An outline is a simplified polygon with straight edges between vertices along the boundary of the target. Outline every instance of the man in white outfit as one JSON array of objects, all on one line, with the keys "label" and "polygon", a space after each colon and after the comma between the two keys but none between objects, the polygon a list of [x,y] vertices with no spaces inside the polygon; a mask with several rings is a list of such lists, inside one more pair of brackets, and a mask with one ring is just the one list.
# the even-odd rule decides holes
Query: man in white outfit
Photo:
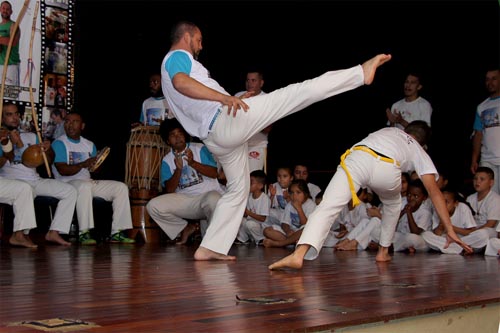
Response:
[{"label": "man in white outfit", "polygon": [[494,171],[495,182],[492,190],[500,194],[500,98],[500,69],[496,68],[487,71],[485,81],[487,90],[490,96],[477,106],[473,128],[471,166],[471,171],[474,175],[479,166],[485,166],[490,168]]},{"label": "man in white outfit", "polygon": [[93,142],[81,136],[81,132],[86,127],[80,114],[72,112],[66,116],[64,125],[66,134],[61,136],[51,144],[55,153],[54,163],[52,169],[55,178],[71,185],[77,190],[78,194],[76,209],[79,228],[79,242],[83,245],[95,245],[96,241],[91,237],[89,230],[94,228],[93,205],[93,198],[98,197],[112,202],[113,212],[111,227],[111,234],[109,239],[110,243],[134,243],[135,241],[125,236],[122,231],[133,228],[128,188],[124,183],[112,180],[93,180],[89,170],[96,162],[97,149]]},{"label": "man in white outfit", "polygon": [[155,73],[150,76],[149,80],[149,84],[150,92],[151,96],[147,98],[143,101],[142,106],[139,122],[132,124],[132,128],[140,125],[149,126],[159,126],[163,121],[168,119],[172,119],[174,116],[169,109],[161,88],[161,76],[159,73]]},{"label": "man in white outfit", "polygon": [[162,62],[161,70],[163,91],[173,112],[188,133],[201,139],[221,165],[227,179],[227,190],[219,200],[206,234],[194,255],[195,260],[236,260],[234,256],[227,255],[236,237],[247,202],[250,185],[247,141],[254,135],[276,121],[301,110],[316,102],[372,82],[377,67],[390,60],[390,55],[380,54],[360,65],[345,70],[331,71],[313,79],[290,85],[266,94],[242,99],[231,95],[214,80],[210,76],[208,70],[196,60],[202,48],[202,33],[194,23],[184,21],[177,24],[172,33],[172,45]]},{"label": "man in white outfit", "polygon": [[[255,170],[264,170],[267,156],[268,136],[273,124],[271,124],[261,131],[252,136],[248,141],[248,148],[249,170],[251,172]],[[247,74],[245,84],[246,90],[236,93],[234,96],[244,98],[245,94],[250,93],[249,96],[256,96],[266,94],[262,89],[264,84],[263,73],[257,70],[255,71],[249,71]]]},{"label": "man in white outfit", "polygon": [[388,119],[387,125],[396,127],[403,129],[411,122],[415,120],[423,120],[431,127],[432,106],[426,99],[420,96],[420,92],[423,87],[421,83],[421,75],[411,71],[407,76],[404,83],[404,98],[399,100],[392,105],[391,108],[386,110],[386,115]]},{"label": "man in white outfit", "polygon": [[279,269],[287,267],[297,269],[302,268],[304,259],[313,260],[318,256],[332,223],[345,205],[352,199],[355,206],[358,201],[356,194],[360,187],[369,187],[378,195],[383,206],[384,211],[382,216],[380,240],[376,261],[381,262],[391,261],[388,251],[393,239],[401,208],[401,173],[411,170],[415,170],[421,179],[436,210],[447,231],[447,243],[456,242],[468,252],[472,252],[471,247],[461,241],[453,229],[443,195],[436,182],[439,176],[437,171],[431,159],[422,146],[426,144],[431,132],[430,127],[423,121],[414,121],[407,126],[404,131],[395,127],[387,127],[372,133],[349,149],[341,158],[341,163],[325,191],[323,199],[316,209],[310,216],[295,250],[292,254],[270,265],[269,269]]},{"label": "man in white outfit", "polygon": [[[13,229],[13,233],[9,240],[10,245],[32,248],[37,247],[28,236],[31,229],[36,228],[36,223],[33,198],[33,191],[30,185],[22,181],[5,179],[0,177],[0,202],[6,204],[12,205],[14,214]],[[8,131],[5,129],[0,129],[0,141],[1,145],[0,158],[0,168],[4,166],[6,162],[14,157],[12,144],[8,136]]]},{"label": "man in white outfit", "polygon": [[38,246],[33,243],[29,237],[29,231],[32,229],[37,227],[35,215],[32,189],[30,185],[21,181],[0,178],[0,202],[6,204],[12,205],[14,214],[13,229],[13,233],[9,239],[9,244],[16,246],[19,246],[31,248],[35,248]]},{"label": "man in white outfit", "polygon": [[5,162],[2,168],[0,168],[0,176],[9,179],[22,181],[29,184],[32,188],[33,196],[48,196],[53,197],[59,200],[55,213],[48,231],[45,238],[48,241],[67,246],[71,244],[60,236],[60,233],[68,235],[74,212],[77,196],[76,190],[71,186],[55,179],[41,178],[35,167],[23,165],[23,155],[27,148],[33,145],[41,145],[41,147],[46,153],[47,158],[50,159],[52,152],[49,141],[39,142],[36,134],[31,132],[26,132],[20,129],[20,115],[17,105],[8,102],[3,104],[2,123],[9,131],[10,144],[12,145],[13,153]]}]

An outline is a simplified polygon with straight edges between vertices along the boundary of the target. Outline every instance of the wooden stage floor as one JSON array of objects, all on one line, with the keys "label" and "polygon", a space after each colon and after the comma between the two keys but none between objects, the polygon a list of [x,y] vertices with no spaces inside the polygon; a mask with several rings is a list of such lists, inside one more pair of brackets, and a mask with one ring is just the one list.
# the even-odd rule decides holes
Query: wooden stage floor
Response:
[{"label": "wooden stage floor", "polygon": [[[101,244],[96,247],[43,245],[34,250],[10,247],[4,242],[0,247],[0,332],[40,332],[39,327],[45,325],[45,331],[70,332],[73,325],[85,328],[84,332],[299,332],[336,331],[354,325],[393,321],[410,317],[473,307],[488,307],[500,303],[500,260],[494,257],[450,255],[434,253],[395,253],[390,264],[375,264],[375,252],[335,252],[324,248],[317,260],[307,262],[301,271],[268,271],[268,265],[289,253],[291,249],[269,249],[252,245],[234,245],[229,253],[238,256],[237,262],[197,262],[191,259],[197,245],[186,246],[159,244],[143,244],[133,245]],[[237,296],[245,301],[238,301]]]}]

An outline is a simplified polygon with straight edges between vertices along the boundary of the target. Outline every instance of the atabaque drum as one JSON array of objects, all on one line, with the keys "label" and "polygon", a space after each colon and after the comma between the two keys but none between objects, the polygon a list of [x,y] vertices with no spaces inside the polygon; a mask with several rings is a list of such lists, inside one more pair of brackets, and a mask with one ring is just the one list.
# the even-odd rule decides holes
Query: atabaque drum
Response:
[{"label": "atabaque drum", "polygon": [[126,148],[126,168],[125,181],[129,188],[129,196],[131,200],[132,219],[134,228],[128,236],[135,239],[139,233],[144,241],[150,243],[160,242],[162,231],[158,226],[150,217],[145,207],[148,201],[156,196],[161,192],[160,175],[161,162],[164,156],[168,153],[170,148],[162,139],[159,133],[159,126],[140,126],[132,129],[130,138]]},{"label": "atabaque drum", "polygon": [[161,162],[163,158],[169,151],[169,147],[162,139],[159,133],[159,126],[140,126],[132,129],[130,138],[127,144],[126,155],[126,184],[131,188],[161,191],[161,185],[159,181],[160,177],[160,172]]}]

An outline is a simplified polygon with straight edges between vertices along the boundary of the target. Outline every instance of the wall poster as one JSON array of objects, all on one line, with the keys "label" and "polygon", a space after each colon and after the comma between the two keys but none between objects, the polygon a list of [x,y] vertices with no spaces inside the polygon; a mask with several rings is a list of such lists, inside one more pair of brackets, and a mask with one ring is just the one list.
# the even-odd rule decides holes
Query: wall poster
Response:
[{"label": "wall poster", "polygon": [[[74,80],[72,36],[73,12],[73,0],[8,0],[12,9],[10,20],[15,23],[18,19],[18,30],[20,34],[18,48],[12,47],[8,59],[8,69],[5,82],[2,81],[3,101],[10,101],[20,105],[24,112],[21,126],[26,130],[36,131],[33,116],[33,105],[37,122],[37,126],[43,138],[53,139],[53,135],[57,124],[72,108],[73,96],[72,91]],[[2,78],[8,45],[4,45],[1,27],[7,19],[2,15],[2,23],[0,23],[0,73]],[[10,79],[11,74],[15,79]],[[33,91],[32,96],[29,89]]]}]

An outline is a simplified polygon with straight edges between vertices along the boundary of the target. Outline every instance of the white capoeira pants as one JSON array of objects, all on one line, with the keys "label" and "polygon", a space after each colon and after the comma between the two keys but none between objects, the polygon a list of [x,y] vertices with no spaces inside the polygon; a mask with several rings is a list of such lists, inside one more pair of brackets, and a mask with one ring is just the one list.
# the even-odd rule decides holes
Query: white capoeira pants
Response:
[{"label": "white capoeira pants", "polygon": [[[380,246],[389,247],[392,243],[401,208],[401,197],[400,193],[401,183],[401,168],[396,164],[383,161],[361,150],[353,150],[345,159],[345,164],[352,178],[356,192],[362,187],[370,187],[379,197],[384,209],[381,223]],[[311,214],[299,240],[297,244],[307,244],[311,246],[303,259],[312,260],[316,258],[324,243],[332,224],[344,207],[352,197],[347,175],[340,165],[326,189],[321,202]]]},{"label": "white capoeira pants", "polygon": [[78,198],[76,205],[76,210],[80,233],[87,231],[94,228],[93,203],[93,198],[98,197],[111,202],[113,210],[111,234],[124,230],[133,228],[129,195],[128,187],[124,183],[111,180],[72,180],[67,182],[77,190]]},{"label": "white capoeira pants", "polygon": [[393,243],[394,251],[399,252],[407,250],[410,248],[414,248],[416,250],[421,252],[425,252],[429,250],[429,247],[423,237],[420,235],[412,233],[406,233],[396,232],[394,236]]},{"label": "white capoeira pants", "polygon": [[27,182],[31,185],[35,196],[46,196],[53,197],[59,200],[58,204],[49,229],[65,234],[69,233],[70,228],[75,210],[75,206],[77,198],[77,192],[73,186],[64,182],[52,179],[46,179],[40,178],[39,180]]},{"label": "white capoeira pants", "polygon": [[498,256],[500,255],[499,250],[500,252],[500,239],[498,238],[490,238],[486,247],[485,254],[487,256]]},{"label": "white capoeira pants", "polygon": [[[352,240],[356,240],[358,244],[357,248],[360,250],[365,250],[369,244],[371,240],[378,242],[380,239],[380,234],[381,220],[377,217],[373,217],[368,219],[366,218],[362,219],[362,221],[347,235],[347,239]],[[376,232],[376,238],[372,237],[372,232]]]},{"label": "white capoeira pants", "polygon": [[289,115],[304,109],[312,104],[343,92],[354,89],[364,84],[363,66],[359,65],[348,69],[328,72],[316,78],[290,85],[267,94],[250,97],[244,101],[250,107],[246,112],[240,109],[236,116],[227,114],[227,106],[223,107],[209,134],[204,143],[220,163],[225,173],[227,180],[226,191],[218,202],[211,222],[200,246],[218,253],[224,254],[228,253],[237,235],[249,194],[250,184],[247,141],[254,135],[269,125]]},{"label": "white capoeira pants", "polygon": [[[147,203],[146,208],[150,216],[167,235],[170,239],[174,240],[187,225],[186,219],[200,220],[200,226],[203,234],[205,227],[202,221],[208,219],[208,230],[210,227],[210,222],[217,203],[221,196],[220,192],[214,191],[210,191],[197,195],[188,195],[177,193],[170,193],[161,195],[152,199]],[[241,222],[241,217],[239,221]]]},{"label": "white capoeira pants", "polygon": [[250,218],[243,217],[241,225],[237,237],[241,242],[246,242],[250,240],[258,243],[265,238],[263,233],[264,227],[264,223],[256,221]]},{"label": "white capoeira pants", "polygon": [[13,229],[14,232],[23,230],[28,231],[31,229],[36,228],[36,220],[34,206],[34,196],[32,187],[27,183],[22,181],[0,178],[0,202],[7,204],[12,205],[14,214]]},{"label": "white capoeira pants", "polygon": [[[460,239],[465,243],[472,247],[473,251],[476,253],[480,252],[485,249],[486,245],[488,244],[488,240],[492,237],[495,237],[495,230],[492,228],[483,228],[470,233],[465,236],[460,236]],[[431,249],[440,251],[446,254],[458,254],[462,253],[463,249],[461,246],[455,243],[451,243],[446,249],[444,247],[446,243],[446,236],[438,236],[431,232],[427,231],[423,233],[422,232],[422,236]]]}]

